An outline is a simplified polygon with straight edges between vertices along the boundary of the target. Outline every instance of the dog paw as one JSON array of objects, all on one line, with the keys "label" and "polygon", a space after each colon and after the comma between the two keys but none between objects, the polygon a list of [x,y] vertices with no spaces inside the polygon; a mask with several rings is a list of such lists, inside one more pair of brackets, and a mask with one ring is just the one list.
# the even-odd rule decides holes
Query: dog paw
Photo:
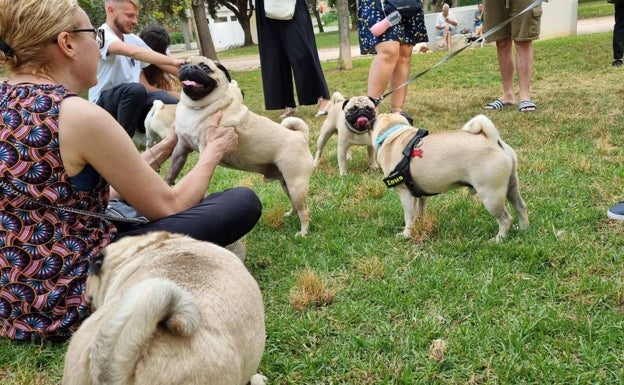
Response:
[{"label": "dog paw", "polygon": [[260,374],[256,374],[252,376],[249,382],[250,385],[265,385],[268,379],[264,376]]}]

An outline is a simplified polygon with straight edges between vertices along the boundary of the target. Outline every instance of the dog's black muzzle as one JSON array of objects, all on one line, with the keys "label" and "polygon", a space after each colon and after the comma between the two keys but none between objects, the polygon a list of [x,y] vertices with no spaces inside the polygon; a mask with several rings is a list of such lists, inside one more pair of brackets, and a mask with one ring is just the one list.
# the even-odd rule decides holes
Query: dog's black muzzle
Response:
[{"label": "dog's black muzzle", "polygon": [[372,123],[376,116],[374,108],[365,107],[360,108],[355,108],[345,111],[345,120],[346,118],[348,128],[352,131],[356,133],[364,133],[372,129]]},{"label": "dog's black muzzle", "polygon": [[203,98],[212,92],[217,87],[217,81],[210,76],[209,75],[215,72],[208,66],[202,63],[198,65],[186,63],[181,66],[178,76],[184,93],[192,100],[198,100]]}]

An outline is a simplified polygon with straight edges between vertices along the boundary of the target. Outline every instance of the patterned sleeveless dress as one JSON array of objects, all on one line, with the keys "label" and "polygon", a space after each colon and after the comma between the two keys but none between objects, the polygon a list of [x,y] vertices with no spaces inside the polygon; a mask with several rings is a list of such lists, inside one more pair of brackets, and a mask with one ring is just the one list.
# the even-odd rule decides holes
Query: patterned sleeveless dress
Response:
[{"label": "patterned sleeveless dress", "polygon": [[374,36],[370,30],[373,25],[386,17],[381,7],[381,0],[358,0],[358,36],[361,55],[372,54],[376,54],[375,46],[380,43],[386,41],[398,41],[400,44],[413,46],[419,43],[428,42],[428,37],[424,17],[424,12],[420,11],[417,15],[403,19],[397,24],[391,27],[379,36]]},{"label": "patterned sleeveless dress", "polygon": [[109,243],[116,230],[112,224],[100,218],[44,207],[17,195],[11,189],[51,205],[72,207],[93,212],[104,212],[108,201],[108,184],[96,173],[91,187],[79,189],[72,183],[63,166],[59,150],[58,123],[60,102],[66,97],[75,96],[62,86],[25,84],[12,85],[5,82],[0,85],[0,180],[12,189],[0,186],[0,336],[22,341],[61,340],[67,339],[89,313],[85,292],[85,284],[90,260]]}]

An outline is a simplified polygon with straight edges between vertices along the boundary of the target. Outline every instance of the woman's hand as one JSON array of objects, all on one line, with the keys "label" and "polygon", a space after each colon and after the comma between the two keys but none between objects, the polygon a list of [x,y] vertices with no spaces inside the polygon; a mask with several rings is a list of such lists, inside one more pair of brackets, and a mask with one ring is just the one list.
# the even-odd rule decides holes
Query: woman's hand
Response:
[{"label": "woman's hand", "polygon": [[208,121],[204,123],[206,125],[204,138],[206,145],[205,150],[210,153],[217,154],[221,157],[233,152],[238,148],[238,135],[233,127],[226,126],[222,126],[219,124],[222,116],[222,112],[218,111],[209,118]]}]

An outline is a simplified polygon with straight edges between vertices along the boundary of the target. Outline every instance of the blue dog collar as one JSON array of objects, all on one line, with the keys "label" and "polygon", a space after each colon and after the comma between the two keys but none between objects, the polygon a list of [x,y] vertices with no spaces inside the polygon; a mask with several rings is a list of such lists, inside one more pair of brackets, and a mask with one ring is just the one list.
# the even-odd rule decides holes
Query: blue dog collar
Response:
[{"label": "blue dog collar", "polygon": [[407,125],[402,123],[394,126],[385,132],[376,139],[376,143],[377,147],[376,148],[378,153],[379,148],[388,137],[401,129],[405,127],[410,127]]}]

